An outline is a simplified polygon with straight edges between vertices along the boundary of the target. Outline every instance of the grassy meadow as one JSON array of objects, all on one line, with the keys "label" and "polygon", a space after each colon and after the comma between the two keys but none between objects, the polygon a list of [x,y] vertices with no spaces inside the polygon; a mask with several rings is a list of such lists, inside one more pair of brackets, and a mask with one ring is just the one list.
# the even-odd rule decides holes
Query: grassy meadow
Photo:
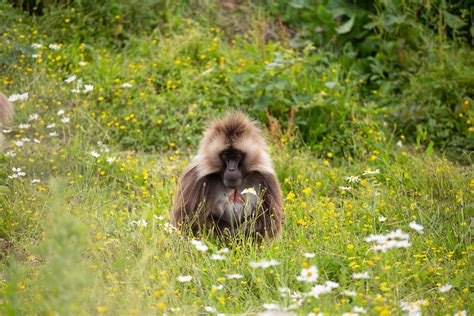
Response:
[{"label": "grassy meadow", "polygon": [[[453,11],[441,1],[420,1],[421,8],[442,14],[437,21],[395,1],[374,1],[376,9],[349,11],[349,6],[337,11],[343,19],[335,19],[334,1],[322,1],[312,12],[308,1],[113,1],[106,5],[90,1],[44,1],[40,9],[27,1],[16,3],[25,10],[0,1],[0,89],[15,107],[15,119],[1,126],[5,137],[0,163],[0,315],[192,315],[282,313],[301,315],[466,315],[473,313],[472,233],[474,202],[473,136],[474,56],[471,42],[464,40],[471,24],[466,10]],[[233,109],[240,109],[259,121],[269,145],[283,193],[286,218],[281,238],[259,244],[244,239],[225,244],[209,236],[186,237],[167,223],[179,177],[195,152],[203,129],[211,119]],[[315,18],[324,28],[316,33]],[[393,24],[368,26],[369,21]]]}]

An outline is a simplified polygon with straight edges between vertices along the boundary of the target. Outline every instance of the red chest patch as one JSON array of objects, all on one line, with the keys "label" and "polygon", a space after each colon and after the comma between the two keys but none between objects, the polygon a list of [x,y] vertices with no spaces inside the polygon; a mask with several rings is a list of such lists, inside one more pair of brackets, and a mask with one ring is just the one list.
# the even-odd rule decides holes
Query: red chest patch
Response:
[{"label": "red chest patch", "polygon": [[233,190],[232,192],[228,194],[227,198],[229,202],[236,204],[242,204],[245,202],[245,198],[237,191],[239,190]]}]

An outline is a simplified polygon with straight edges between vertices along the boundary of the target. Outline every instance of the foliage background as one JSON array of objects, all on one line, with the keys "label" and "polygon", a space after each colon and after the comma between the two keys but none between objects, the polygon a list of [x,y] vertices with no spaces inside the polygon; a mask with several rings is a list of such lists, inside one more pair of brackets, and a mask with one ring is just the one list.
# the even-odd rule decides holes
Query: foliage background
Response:
[{"label": "foliage background", "polygon": [[[401,301],[417,302],[427,312],[456,313],[472,305],[470,282],[473,169],[474,129],[473,125],[474,67],[472,9],[470,2],[433,0],[321,1],[300,0],[288,1],[167,1],[163,0],[123,1],[30,1],[0,2],[0,47],[1,91],[7,95],[29,92],[28,100],[15,101],[16,115],[14,123],[4,124],[7,139],[2,159],[0,225],[0,307],[3,314],[158,313],[204,312],[207,305],[225,313],[260,312],[264,303],[274,302],[286,307],[296,302],[279,294],[278,287],[287,287],[299,294],[311,288],[295,279],[303,267],[314,265],[320,269],[320,281],[339,281],[341,289],[324,297],[304,300],[297,314],[354,312],[354,306],[364,306],[369,314],[401,313]],[[199,253],[181,236],[167,232],[166,220],[178,178],[193,153],[208,120],[237,107],[259,121],[269,141],[284,194],[287,219],[284,235],[277,242],[261,245],[236,241],[224,262],[210,261],[208,253]],[[363,237],[407,227],[412,220],[424,225],[424,234],[411,233],[413,248],[374,254]],[[260,272],[248,267],[248,261],[275,258],[283,264]],[[362,271],[370,271],[371,280],[353,280],[351,275]],[[212,252],[224,247],[220,242],[204,239]],[[194,282],[180,284],[175,277],[190,274]],[[447,294],[436,290],[446,282],[454,286]],[[226,273],[242,273],[242,280],[227,280]],[[306,251],[317,254],[312,259],[302,256]],[[19,167],[27,175],[14,177]],[[363,174],[380,170],[373,178]],[[352,290],[358,293],[354,297],[343,294]],[[93,90],[85,92],[85,84],[93,85]],[[360,178],[356,183],[349,182],[350,176]],[[224,285],[219,291],[212,285]]]}]

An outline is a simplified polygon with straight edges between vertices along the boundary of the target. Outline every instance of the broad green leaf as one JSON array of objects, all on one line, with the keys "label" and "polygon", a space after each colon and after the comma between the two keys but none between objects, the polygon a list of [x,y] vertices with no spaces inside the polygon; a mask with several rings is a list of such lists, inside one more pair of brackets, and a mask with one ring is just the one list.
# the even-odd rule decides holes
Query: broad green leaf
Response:
[{"label": "broad green leaf", "polygon": [[444,15],[447,25],[453,29],[458,29],[464,26],[465,24],[465,23],[461,18],[456,15],[450,13],[446,11],[444,11]]},{"label": "broad green leaf", "polygon": [[344,34],[350,32],[354,24],[355,20],[355,16],[352,16],[348,21],[336,28],[336,32],[339,34]]}]

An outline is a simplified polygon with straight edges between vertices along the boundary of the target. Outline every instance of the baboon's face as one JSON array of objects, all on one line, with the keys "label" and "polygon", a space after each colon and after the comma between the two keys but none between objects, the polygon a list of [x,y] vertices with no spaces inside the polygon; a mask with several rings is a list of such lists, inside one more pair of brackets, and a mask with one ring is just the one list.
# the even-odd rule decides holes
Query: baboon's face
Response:
[{"label": "baboon's face", "polygon": [[243,173],[243,161],[245,157],[244,153],[238,150],[234,149],[227,149],[220,154],[220,157],[223,164],[221,174],[222,181],[225,187],[230,189],[234,189],[238,187],[242,183]]}]

